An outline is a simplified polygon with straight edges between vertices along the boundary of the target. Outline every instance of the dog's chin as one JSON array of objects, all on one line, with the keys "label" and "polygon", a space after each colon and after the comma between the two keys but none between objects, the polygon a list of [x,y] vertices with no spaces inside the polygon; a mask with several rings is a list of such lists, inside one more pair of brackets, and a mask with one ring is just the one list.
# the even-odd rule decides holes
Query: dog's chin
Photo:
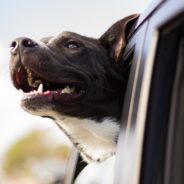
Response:
[{"label": "dog's chin", "polygon": [[53,119],[53,112],[54,106],[51,104],[50,104],[43,99],[41,100],[36,100],[36,98],[32,99],[27,99],[23,98],[21,101],[21,105],[22,109],[31,114],[34,115],[45,117],[47,117]]}]

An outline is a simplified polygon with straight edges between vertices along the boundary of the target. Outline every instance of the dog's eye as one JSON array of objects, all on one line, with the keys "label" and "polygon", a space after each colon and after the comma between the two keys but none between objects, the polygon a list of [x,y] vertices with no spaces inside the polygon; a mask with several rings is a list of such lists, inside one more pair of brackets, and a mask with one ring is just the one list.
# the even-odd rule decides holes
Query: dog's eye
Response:
[{"label": "dog's eye", "polygon": [[69,41],[71,42],[68,42],[65,46],[68,48],[72,49],[79,48],[79,44],[78,43],[74,41]]}]

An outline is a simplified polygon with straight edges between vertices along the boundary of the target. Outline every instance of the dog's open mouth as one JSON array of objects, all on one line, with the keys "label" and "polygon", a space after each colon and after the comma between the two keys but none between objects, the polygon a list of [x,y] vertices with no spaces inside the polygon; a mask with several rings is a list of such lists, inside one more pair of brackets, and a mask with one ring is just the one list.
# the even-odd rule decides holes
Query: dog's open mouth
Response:
[{"label": "dog's open mouth", "polygon": [[84,91],[81,86],[78,85],[71,82],[67,83],[63,82],[59,83],[55,83],[50,81],[45,77],[41,76],[30,69],[23,66],[20,66],[14,74],[13,81],[16,88],[22,90],[24,94],[23,99],[24,100],[37,98],[37,99],[41,98],[45,98],[47,100],[51,101],[55,101],[63,103],[75,102],[80,100],[84,94]]}]

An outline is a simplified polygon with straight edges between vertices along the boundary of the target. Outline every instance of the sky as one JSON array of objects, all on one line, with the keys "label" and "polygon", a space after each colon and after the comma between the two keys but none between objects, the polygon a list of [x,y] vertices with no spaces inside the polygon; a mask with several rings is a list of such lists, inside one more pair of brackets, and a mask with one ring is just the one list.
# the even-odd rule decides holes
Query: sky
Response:
[{"label": "sky", "polygon": [[0,159],[10,146],[27,133],[35,129],[40,129],[52,131],[54,137],[55,135],[60,142],[67,142],[67,140],[55,124],[50,120],[30,115],[23,111],[20,106],[21,93],[12,86],[9,75],[9,46],[12,40],[18,37],[26,36],[35,39],[39,39],[46,36],[53,36],[65,31],[72,31],[83,35],[97,38],[105,32],[105,30],[118,20],[133,13],[140,13],[144,12],[145,8],[150,4],[151,0],[90,0],[55,0],[51,1],[47,0],[33,0],[29,1],[21,0],[5,0],[0,2],[0,82]]}]

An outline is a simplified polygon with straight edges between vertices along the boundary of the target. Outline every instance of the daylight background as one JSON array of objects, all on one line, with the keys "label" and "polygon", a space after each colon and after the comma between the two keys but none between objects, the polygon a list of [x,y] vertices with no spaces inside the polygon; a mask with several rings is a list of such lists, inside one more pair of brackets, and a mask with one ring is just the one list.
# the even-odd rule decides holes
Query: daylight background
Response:
[{"label": "daylight background", "polygon": [[[5,0],[0,2],[0,178],[4,178],[5,171],[10,173],[15,178],[18,171],[14,172],[17,166],[16,161],[19,163],[22,158],[22,153],[26,147],[22,146],[22,142],[30,143],[38,149],[47,149],[48,146],[53,144],[60,145],[68,144],[69,141],[63,135],[52,121],[30,115],[23,111],[19,106],[21,95],[16,89],[14,89],[10,81],[8,68],[9,62],[9,46],[12,40],[17,37],[24,36],[35,39],[39,39],[46,36],[56,35],[63,31],[72,31],[84,35],[97,38],[112,24],[123,17],[132,13],[136,13],[143,12],[151,0],[94,0],[90,1],[84,0],[56,0],[52,1],[46,0],[33,0],[29,1],[21,0]],[[30,152],[32,158],[38,158],[43,153],[35,153],[32,149]],[[6,180],[0,179],[1,184],[1,180],[9,184],[13,184],[15,181],[10,178]],[[46,148],[40,147],[42,142],[46,142]],[[68,156],[65,149],[65,153],[62,152],[64,159]],[[58,152],[53,151],[54,159]],[[12,166],[14,163],[16,167],[12,170]],[[44,131],[48,135],[42,135]],[[40,145],[36,144],[40,141]],[[12,161],[7,161],[8,158]],[[17,154],[16,158],[13,157]],[[22,182],[26,184],[25,181]],[[34,183],[39,183],[38,181]]]}]

